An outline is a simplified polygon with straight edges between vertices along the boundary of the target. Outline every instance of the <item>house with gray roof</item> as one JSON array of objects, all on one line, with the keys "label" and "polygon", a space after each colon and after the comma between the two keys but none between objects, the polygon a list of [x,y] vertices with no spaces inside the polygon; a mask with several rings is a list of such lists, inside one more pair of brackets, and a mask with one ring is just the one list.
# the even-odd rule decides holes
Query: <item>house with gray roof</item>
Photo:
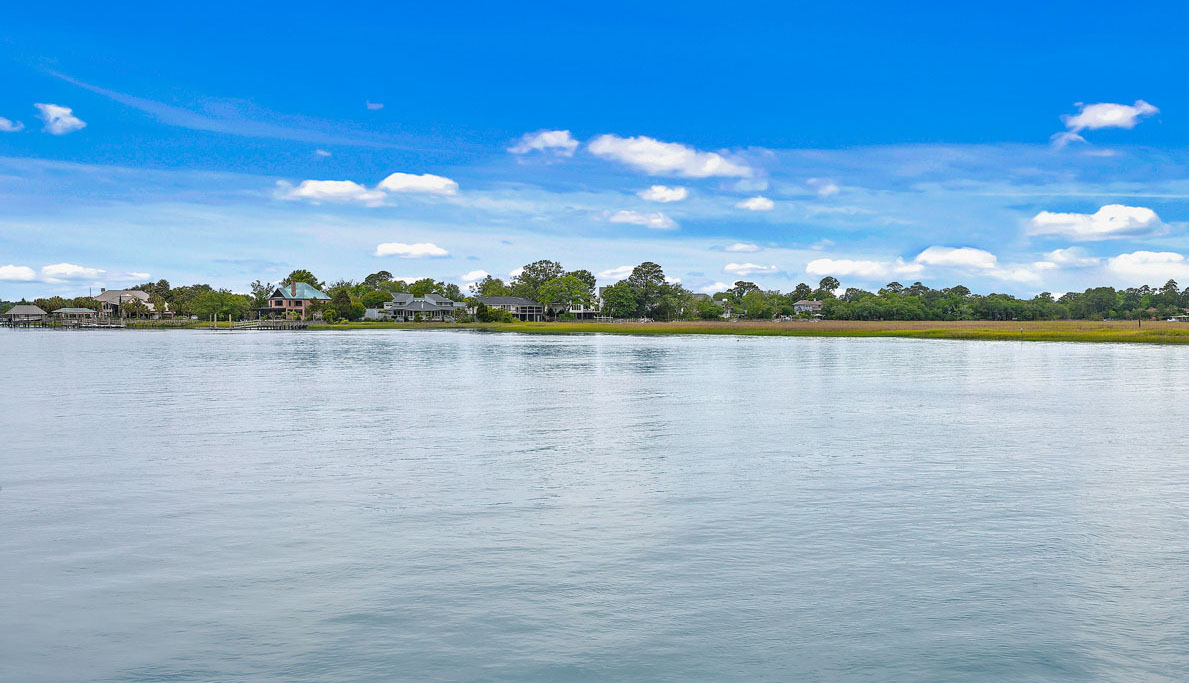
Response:
[{"label": "house with gray roof", "polygon": [[793,308],[795,314],[809,313],[814,314],[821,312],[823,305],[822,301],[814,300],[800,300],[794,303]]},{"label": "house with gray roof", "polygon": [[[504,311],[524,321],[540,321],[545,319],[545,308],[537,302],[520,297],[502,296],[480,296],[474,298],[477,303],[482,304],[489,309]],[[468,310],[473,316],[477,311],[477,305]]]},{"label": "house with gray roof", "polygon": [[102,305],[99,313],[101,317],[139,317],[143,315],[152,315],[156,313],[154,304],[150,302],[150,295],[142,290],[109,290],[103,289],[100,294],[94,297]]},{"label": "house with gray roof", "polygon": [[24,304],[17,304],[1,314],[0,312],[0,317],[4,318],[12,325],[44,322],[48,314],[42,309],[36,305]]},{"label": "house with gray roof", "polygon": [[456,302],[446,297],[433,293],[427,294],[423,297],[415,297],[409,292],[395,293],[393,300],[384,303],[381,309],[369,309],[365,313],[364,319],[404,321],[438,321],[453,320],[455,316],[463,312],[466,306],[464,302]]}]

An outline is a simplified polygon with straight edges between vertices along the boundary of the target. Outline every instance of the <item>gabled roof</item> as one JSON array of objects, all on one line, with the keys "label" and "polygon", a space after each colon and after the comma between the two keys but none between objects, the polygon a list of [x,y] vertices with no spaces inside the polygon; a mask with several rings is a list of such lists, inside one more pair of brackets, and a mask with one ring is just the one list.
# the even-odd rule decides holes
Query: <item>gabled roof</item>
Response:
[{"label": "gabled roof", "polygon": [[535,306],[540,306],[537,302],[520,297],[500,296],[481,296],[474,298],[479,302],[487,306],[498,305]]},{"label": "gabled roof", "polygon": [[315,299],[320,300],[330,300],[331,297],[322,292],[308,283],[304,282],[296,282],[296,295],[293,294],[293,290],[290,285],[282,285],[275,288],[268,298],[302,299],[311,300]]},{"label": "gabled roof", "polygon": [[67,313],[81,314],[79,313],[95,313],[95,311],[88,308],[66,307],[52,311],[56,314]]},{"label": "gabled roof", "polygon": [[800,305],[814,305],[821,306],[823,302],[816,300],[800,300],[794,303],[795,306]]},{"label": "gabled roof", "polygon": [[11,308],[0,315],[6,316],[27,315],[46,315],[46,311],[35,305],[16,305]]},{"label": "gabled roof", "polygon": [[136,298],[144,302],[148,301],[150,297],[149,294],[141,290],[106,290],[95,296],[95,299],[104,303],[119,303],[120,300],[124,300],[130,298]]}]

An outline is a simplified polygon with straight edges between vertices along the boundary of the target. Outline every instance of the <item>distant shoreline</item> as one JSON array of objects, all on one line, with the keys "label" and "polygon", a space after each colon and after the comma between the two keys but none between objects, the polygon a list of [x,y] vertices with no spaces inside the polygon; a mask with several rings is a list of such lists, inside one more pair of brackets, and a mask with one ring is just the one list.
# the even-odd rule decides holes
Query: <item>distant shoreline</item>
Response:
[{"label": "distant shoreline", "polygon": [[[1146,321],[1140,326],[1134,321],[944,321],[856,321],[822,320],[818,322],[802,321],[685,321],[644,323],[564,322],[467,323],[429,323],[365,322],[310,325],[307,331],[331,330],[344,331],[394,329],[408,330],[452,329],[502,333],[544,334],[709,335],[815,337],[878,337],[932,339],[1151,343],[1160,344],[1189,344],[1189,323]],[[209,323],[195,323],[178,329],[211,329]]]}]

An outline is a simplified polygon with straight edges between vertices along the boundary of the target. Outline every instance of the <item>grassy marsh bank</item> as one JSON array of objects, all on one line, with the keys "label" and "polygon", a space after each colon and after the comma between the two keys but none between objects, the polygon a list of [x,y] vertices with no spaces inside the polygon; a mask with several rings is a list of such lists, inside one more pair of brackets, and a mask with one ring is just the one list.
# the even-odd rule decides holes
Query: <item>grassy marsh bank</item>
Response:
[{"label": "grassy marsh bank", "polygon": [[659,334],[706,334],[770,336],[841,337],[897,337],[947,339],[1167,343],[1189,343],[1189,323],[1145,322],[1140,326],[1134,321],[1056,321],[1034,322],[947,321],[825,321],[815,322],[735,321],[680,321],[649,323],[594,323],[572,322],[544,323],[345,323],[317,326],[310,329],[356,330],[361,329],[468,329],[495,332],[514,332],[540,334],[571,334],[594,333],[648,335]]}]

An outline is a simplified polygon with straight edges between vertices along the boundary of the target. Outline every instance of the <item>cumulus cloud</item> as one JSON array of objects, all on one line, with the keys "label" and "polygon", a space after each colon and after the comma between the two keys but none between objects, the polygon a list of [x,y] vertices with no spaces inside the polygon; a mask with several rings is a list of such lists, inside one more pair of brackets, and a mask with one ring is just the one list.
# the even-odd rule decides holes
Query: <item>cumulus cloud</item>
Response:
[{"label": "cumulus cloud", "polygon": [[65,262],[41,267],[41,274],[42,278],[49,280],[92,279],[102,276],[106,271],[96,268],[81,266]]},{"label": "cumulus cloud", "polygon": [[330,202],[358,202],[370,206],[381,206],[386,196],[384,192],[369,189],[357,183],[347,180],[338,181],[332,180],[304,180],[296,188],[282,181],[278,182],[278,186],[281,198],[290,199],[303,199],[318,203],[325,201]]},{"label": "cumulus cloud", "polygon": [[708,294],[712,294],[728,290],[732,287],[732,285],[724,282],[715,282],[710,284],[699,287],[699,291]]},{"label": "cumulus cloud", "polygon": [[24,129],[24,124],[18,121],[12,121],[4,117],[0,117],[0,132],[17,132]]},{"label": "cumulus cloud", "polygon": [[652,175],[671,175],[694,178],[717,177],[751,177],[754,172],[748,165],[736,160],[730,160],[718,153],[701,151],[679,143],[664,142],[645,136],[623,138],[609,133],[597,137],[588,144],[588,151],[602,158],[615,160],[640,169]]},{"label": "cumulus cloud", "polygon": [[382,103],[374,103],[370,101],[365,101],[365,105],[367,109],[373,111],[382,109],[385,105]]},{"label": "cumulus cloud", "polygon": [[923,251],[914,259],[916,263],[927,265],[946,267],[991,269],[998,266],[997,256],[987,251],[969,247],[954,248],[941,246],[931,246]]},{"label": "cumulus cloud", "polygon": [[1078,241],[1093,241],[1157,233],[1165,227],[1154,211],[1145,207],[1131,207],[1118,204],[1103,206],[1093,214],[1065,213],[1042,211],[1030,220],[1028,232],[1033,235],[1054,235],[1066,237]]},{"label": "cumulus cloud", "polygon": [[775,205],[771,199],[761,196],[757,196],[742,201],[735,204],[735,208],[740,208],[752,211],[769,211],[773,209]]},{"label": "cumulus cloud", "polygon": [[778,267],[774,265],[761,265],[748,262],[746,263],[729,263],[724,266],[723,271],[729,273],[741,276],[745,276],[753,274],[775,273],[779,271]]},{"label": "cumulus cloud", "polygon": [[432,243],[420,243],[408,244],[396,242],[378,244],[374,255],[380,257],[394,255],[404,259],[423,258],[438,258],[448,256],[448,251]]},{"label": "cumulus cloud", "polygon": [[9,264],[4,266],[0,266],[0,281],[33,281],[36,277],[36,273],[32,268],[25,266],[20,266]]},{"label": "cumulus cloud", "polygon": [[1141,250],[1112,257],[1107,260],[1106,270],[1124,279],[1130,284],[1150,283],[1161,284],[1169,279],[1175,279],[1181,281],[1189,280],[1189,266],[1184,255],[1173,252],[1157,252]]},{"label": "cumulus cloud", "polygon": [[1088,129],[1117,128],[1130,129],[1136,126],[1141,118],[1153,115],[1159,112],[1156,107],[1142,100],[1138,100],[1132,105],[1109,103],[1099,103],[1087,105],[1076,103],[1080,110],[1076,115],[1063,115],[1061,119],[1068,129],[1075,133]]},{"label": "cumulus cloud", "polygon": [[595,275],[599,280],[621,280],[629,276],[633,270],[633,266],[627,265],[617,267],[601,271]]},{"label": "cumulus cloud", "polygon": [[535,151],[555,154],[568,157],[572,156],[579,145],[578,141],[573,138],[569,130],[542,130],[524,134],[518,142],[506,151],[516,154],[525,154]]},{"label": "cumulus cloud", "polygon": [[466,282],[474,282],[485,278],[489,276],[489,273],[481,269],[477,269],[468,272],[460,276],[461,281]]},{"label": "cumulus cloud", "polygon": [[1045,253],[1044,257],[1046,261],[1061,267],[1070,267],[1075,268],[1096,266],[1101,263],[1101,259],[1089,256],[1084,249],[1077,247],[1071,247],[1063,249],[1057,249]]},{"label": "cumulus cloud", "polygon": [[678,227],[675,221],[661,212],[653,212],[647,213],[628,210],[620,210],[611,215],[608,220],[613,223],[622,223],[640,225],[652,229],[674,229]]},{"label": "cumulus cloud", "polygon": [[63,135],[80,130],[86,126],[85,122],[73,115],[71,108],[49,103],[37,103],[33,105],[39,110],[39,116],[45,124],[43,130],[54,135]]},{"label": "cumulus cloud", "polygon": [[451,179],[427,173],[419,175],[397,172],[390,175],[380,182],[376,189],[390,192],[405,193],[419,193],[449,195],[458,194],[458,183]]},{"label": "cumulus cloud", "polygon": [[509,273],[510,277],[515,278],[520,276],[523,272],[524,268],[522,267],[518,267]]},{"label": "cumulus cloud", "polygon": [[923,270],[923,265],[916,263],[907,263],[898,258],[895,262],[868,260],[823,258],[810,261],[806,267],[806,274],[818,276],[825,276],[829,275],[865,279],[881,278],[896,275],[919,275]]},{"label": "cumulus cloud", "polygon": [[688,189],[680,186],[672,187],[661,185],[653,185],[647,189],[637,193],[639,197],[648,201],[664,203],[674,202],[683,200],[688,197]]},{"label": "cumulus cloud", "polygon": [[738,242],[724,247],[724,251],[736,253],[750,253],[759,251],[760,249],[756,244]]},{"label": "cumulus cloud", "polygon": [[840,190],[839,186],[831,180],[824,178],[809,178],[806,182],[819,197],[827,197],[838,193]]}]

